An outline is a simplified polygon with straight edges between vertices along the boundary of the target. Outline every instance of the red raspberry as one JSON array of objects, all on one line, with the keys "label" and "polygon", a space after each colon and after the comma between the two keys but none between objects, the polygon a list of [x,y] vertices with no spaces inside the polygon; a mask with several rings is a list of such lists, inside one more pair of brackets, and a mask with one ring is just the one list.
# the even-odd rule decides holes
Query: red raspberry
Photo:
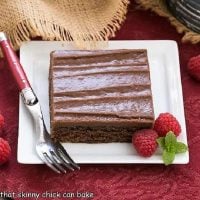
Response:
[{"label": "red raspberry", "polygon": [[5,122],[4,118],[0,113],[0,131],[4,128]]},{"label": "red raspberry", "polygon": [[143,130],[136,131],[133,135],[132,139],[132,143],[134,146],[137,152],[142,156],[146,157],[150,157],[155,151],[157,147],[157,144],[156,139],[158,138],[158,134],[154,130],[150,129],[141,129]]},{"label": "red raspberry", "polygon": [[199,81],[200,81],[200,55],[199,55],[195,57],[193,57],[189,60],[188,64],[187,68],[188,66],[188,71],[191,76],[195,79]]},{"label": "red raspberry", "polygon": [[5,140],[1,138],[0,139],[0,164],[2,164],[8,161],[9,158],[11,153],[11,149],[9,143]]},{"label": "red raspberry", "polygon": [[157,119],[155,121],[154,125],[154,129],[158,134],[160,136],[166,136],[166,134],[170,131],[174,132],[174,133],[177,137],[181,132],[181,127],[178,121],[177,120],[172,114],[168,113],[161,113]]}]

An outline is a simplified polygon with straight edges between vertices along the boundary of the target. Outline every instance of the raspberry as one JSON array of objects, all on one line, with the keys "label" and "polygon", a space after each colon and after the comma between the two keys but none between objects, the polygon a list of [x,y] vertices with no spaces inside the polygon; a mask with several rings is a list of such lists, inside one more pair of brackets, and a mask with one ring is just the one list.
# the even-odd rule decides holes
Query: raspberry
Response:
[{"label": "raspberry", "polygon": [[200,55],[199,55],[195,57],[193,57],[191,58],[188,63],[188,66],[187,66],[189,74],[195,79],[199,81],[200,81]]},{"label": "raspberry", "polygon": [[5,122],[4,118],[0,113],[0,130],[2,130],[4,128]]},{"label": "raspberry", "polygon": [[149,129],[143,129],[138,131],[137,131],[133,134],[132,141],[133,144],[137,152],[142,156],[146,157],[150,157],[155,151],[157,147],[157,143],[156,140],[158,136],[158,135],[155,130]]},{"label": "raspberry", "polygon": [[170,131],[174,132],[174,133],[177,137],[181,132],[181,127],[178,121],[177,120],[172,114],[168,113],[161,113],[157,119],[155,121],[154,125],[154,129],[158,134],[160,136],[166,136],[166,134]]},{"label": "raspberry", "polygon": [[9,143],[5,140],[1,138],[0,139],[0,164],[3,164],[8,161],[9,158],[11,153],[11,149]]}]

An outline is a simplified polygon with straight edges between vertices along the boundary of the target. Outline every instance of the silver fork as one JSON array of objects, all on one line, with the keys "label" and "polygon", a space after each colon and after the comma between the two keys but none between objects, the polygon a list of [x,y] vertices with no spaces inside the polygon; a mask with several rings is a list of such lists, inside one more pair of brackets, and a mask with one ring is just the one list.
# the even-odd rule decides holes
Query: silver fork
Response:
[{"label": "silver fork", "polygon": [[34,92],[20,63],[19,60],[11,46],[8,40],[3,32],[0,32],[0,46],[2,50],[3,54],[5,58],[8,63],[9,68],[13,75],[16,81],[18,86],[25,105],[30,112],[34,120],[37,134],[39,135],[36,146],[36,151],[42,161],[53,170],[58,173],[66,173],[66,168],[73,171],[80,168],[72,159],[61,144],[52,140],[46,128],[43,117],[40,105],[37,97]]}]

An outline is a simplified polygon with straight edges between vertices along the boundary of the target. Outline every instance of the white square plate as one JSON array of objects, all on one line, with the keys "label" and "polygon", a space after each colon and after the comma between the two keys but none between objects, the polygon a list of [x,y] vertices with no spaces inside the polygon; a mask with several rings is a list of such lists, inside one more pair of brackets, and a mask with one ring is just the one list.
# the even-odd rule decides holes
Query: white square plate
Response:
[{"label": "white square plate", "polygon": [[[154,109],[156,118],[161,112],[169,112],[175,115],[180,122],[182,127],[182,133],[177,139],[187,144],[187,140],[185,122],[180,74],[178,50],[176,42],[172,41],[110,41],[109,44],[108,49],[147,49],[150,66]],[[72,42],[50,42],[34,41],[24,43],[21,48],[20,53],[21,62],[34,90],[39,98],[48,130],[49,130],[49,111],[48,78],[49,63],[50,57],[50,52],[54,50],[66,50],[75,49]],[[145,158],[138,155],[130,143],[117,143],[99,144],[63,143],[64,146],[68,152],[77,163],[163,163],[160,148],[151,158]],[[38,164],[42,163],[36,153],[35,147],[37,135],[34,131],[34,124],[30,115],[20,98],[19,132],[18,145],[18,162],[29,164]],[[189,152],[182,154],[177,154],[173,164],[184,164],[189,162]]]}]

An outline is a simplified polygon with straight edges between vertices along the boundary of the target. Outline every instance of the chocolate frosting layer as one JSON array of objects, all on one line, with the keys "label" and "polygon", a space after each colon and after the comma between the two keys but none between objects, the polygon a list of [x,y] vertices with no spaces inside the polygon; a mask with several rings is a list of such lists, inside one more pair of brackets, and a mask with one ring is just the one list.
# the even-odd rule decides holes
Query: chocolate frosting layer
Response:
[{"label": "chocolate frosting layer", "polygon": [[83,126],[90,124],[92,126],[110,125],[114,126],[118,126],[117,122],[122,125],[124,122],[124,126],[136,126],[136,123],[148,123],[153,122],[154,116],[151,89],[150,75],[146,50],[104,50],[100,51],[56,51],[51,53],[50,82],[50,96],[51,124],[55,126],[76,125]]}]

